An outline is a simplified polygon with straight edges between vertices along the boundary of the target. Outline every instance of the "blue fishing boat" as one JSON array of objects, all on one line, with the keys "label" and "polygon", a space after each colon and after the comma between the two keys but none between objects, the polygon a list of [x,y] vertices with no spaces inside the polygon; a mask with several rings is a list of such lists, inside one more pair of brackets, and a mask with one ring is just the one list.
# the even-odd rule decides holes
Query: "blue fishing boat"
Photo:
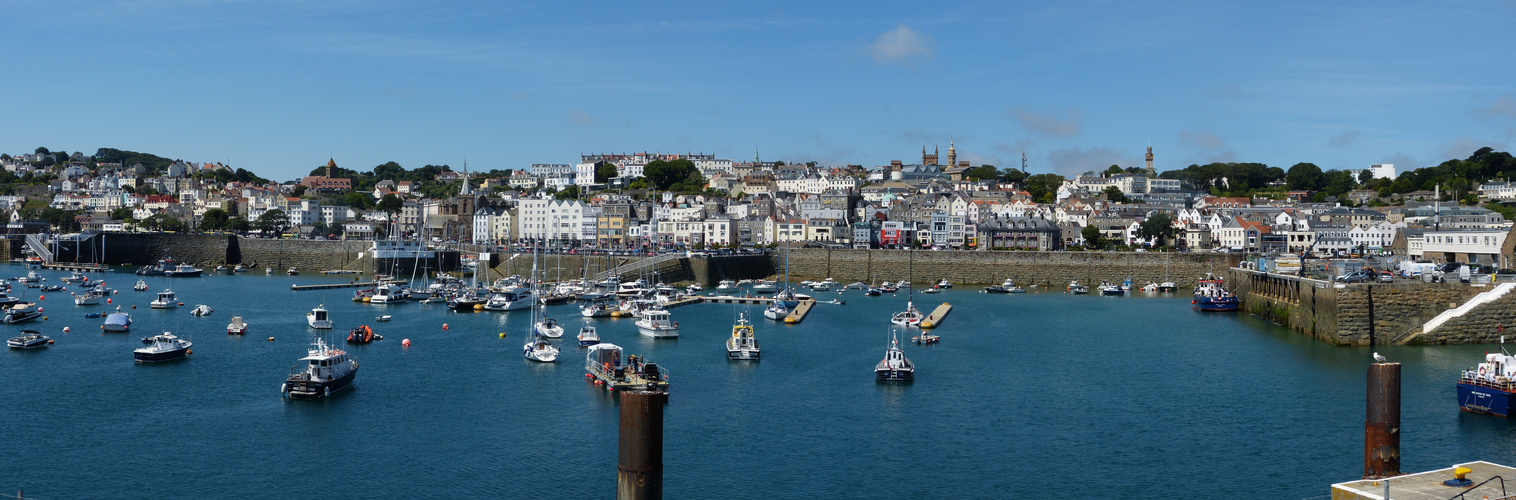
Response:
[{"label": "blue fishing boat", "polygon": [[1510,402],[1516,389],[1516,357],[1511,356],[1503,351],[1497,353],[1486,353],[1484,362],[1471,369],[1464,370],[1457,384],[1458,401],[1462,410],[1505,417],[1509,416]]},{"label": "blue fishing boat", "polygon": [[1205,277],[1197,281],[1192,303],[1195,309],[1202,311],[1220,312],[1237,311],[1240,307],[1240,299],[1234,294],[1227,290],[1223,278],[1208,272]]}]

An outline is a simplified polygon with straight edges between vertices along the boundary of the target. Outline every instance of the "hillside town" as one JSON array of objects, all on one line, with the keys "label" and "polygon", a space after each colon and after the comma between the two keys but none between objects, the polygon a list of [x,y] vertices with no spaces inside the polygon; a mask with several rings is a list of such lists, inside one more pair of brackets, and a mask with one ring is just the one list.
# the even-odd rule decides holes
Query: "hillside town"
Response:
[{"label": "hillside town", "polygon": [[[1399,255],[1419,260],[1511,267],[1510,221],[1498,202],[1516,199],[1516,184],[1502,179],[1455,186],[1402,185],[1414,172],[1397,173],[1394,165],[1376,164],[1354,171],[1258,168],[1260,179],[1195,174],[1213,166],[1157,173],[1148,147],[1145,166],[1094,170],[1072,178],[968,164],[950,143],[941,159],[937,147],[922,147],[921,158],[875,166],[830,166],[727,159],[704,153],[581,154],[576,164],[533,164],[523,169],[479,171],[431,166],[409,171],[391,162],[366,173],[342,168],[332,158],[303,178],[278,183],[217,162],[193,162],[105,149],[94,155],[38,152],[0,156],[6,181],[0,203],[10,234],[126,231],[233,232],[271,237],[333,239],[420,238],[429,242],[492,245],[528,244],[613,250],[715,250],[797,243],[838,248],[920,248],[974,250],[1065,251],[1099,249],[1208,251],[1319,256]],[[1293,189],[1307,174],[1348,179],[1324,189]],[[1467,161],[1510,162],[1510,155],[1484,149]],[[1233,183],[1253,183],[1244,196],[1229,196]]]}]

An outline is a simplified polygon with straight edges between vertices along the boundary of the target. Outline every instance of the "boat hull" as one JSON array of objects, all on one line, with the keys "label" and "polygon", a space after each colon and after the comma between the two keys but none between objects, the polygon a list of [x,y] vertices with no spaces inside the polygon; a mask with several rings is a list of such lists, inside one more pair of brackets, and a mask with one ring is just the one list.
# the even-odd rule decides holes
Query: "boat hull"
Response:
[{"label": "boat hull", "polygon": [[0,319],[0,323],[9,324],[17,324],[32,321],[42,317],[42,313],[38,312],[32,312],[28,313],[18,314],[6,316],[2,319]]},{"label": "boat hull", "polygon": [[651,328],[647,328],[639,326],[638,328],[639,332],[642,336],[653,338],[678,338],[678,329],[676,328],[657,329]]},{"label": "boat hull", "polygon": [[202,275],[203,271],[201,270],[197,270],[193,271],[165,271],[161,274],[166,277],[198,277]]},{"label": "boat hull", "polygon": [[1499,389],[1460,382],[1457,386],[1458,399],[1460,408],[1464,411],[1507,417],[1510,415],[1509,407],[1511,393]]},{"label": "boat hull", "polygon": [[757,350],[728,350],[728,360],[759,360],[761,352]]},{"label": "boat hull", "polygon": [[152,352],[134,351],[134,358],[136,362],[143,363],[150,363],[171,361],[188,357],[187,356],[188,347],[169,350]]},{"label": "boat hull", "polygon": [[293,377],[287,380],[283,386],[281,392],[292,398],[307,399],[313,399],[330,396],[352,386],[357,370],[356,368],[341,377],[329,381],[309,380],[298,377]]},{"label": "boat hull", "polygon": [[1194,309],[1209,312],[1224,312],[1237,311],[1240,306],[1240,301],[1236,296],[1218,297],[1196,297],[1194,300]]},{"label": "boat hull", "polygon": [[913,371],[909,370],[891,369],[880,369],[875,371],[877,380],[881,382],[905,382],[913,380]]}]

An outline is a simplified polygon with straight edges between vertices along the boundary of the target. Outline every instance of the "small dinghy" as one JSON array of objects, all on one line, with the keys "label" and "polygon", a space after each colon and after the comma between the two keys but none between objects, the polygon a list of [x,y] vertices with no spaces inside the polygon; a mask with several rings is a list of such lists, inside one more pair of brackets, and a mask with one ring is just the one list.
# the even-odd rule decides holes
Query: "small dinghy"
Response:
[{"label": "small dinghy", "polygon": [[346,340],[350,344],[367,344],[375,340],[383,340],[382,335],[375,334],[369,326],[363,325],[352,330]]},{"label": "small dinghy", "polygon": [[378,322],[387,322],[391,320],[393,316],[389,315],[380,315],[382,316],[378,316],[374,319]]},{"label": "small dinghy", "polygon": [[194,308],[191,312],[192,315],[197,316],[206,316],[212,314],[213,310],[207,305],[201,304]]}]

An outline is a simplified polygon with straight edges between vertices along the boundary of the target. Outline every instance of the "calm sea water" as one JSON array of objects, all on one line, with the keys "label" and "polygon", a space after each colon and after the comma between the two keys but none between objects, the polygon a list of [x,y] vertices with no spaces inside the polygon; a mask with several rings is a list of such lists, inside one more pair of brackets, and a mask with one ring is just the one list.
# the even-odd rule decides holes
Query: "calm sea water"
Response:
[{"label": "calm sea water", "polygon": [[[1304,498],[1325,495],[1330,484],[1361,476],[1365,376],[1370,350],[1328,346],[1245,316],[1192,312],[1187,298],[1070,296],[1059,293],[988,295],[962,289],[915,298],[924,311],[946,300],[957,307],[940,329],[941,345],[904,347],[919,369],[915,383],[877,385],[871,369],[884,352],[889,314],[902,308],[907,296],[864,297],[855,290],[841,294],[847,305],[821,305],[799,326],[764,321],[760,306],[696,305],[673,310],[682,338],[657,342],[638,336],[630,320],[594,320],[603,339],[643,354],[671,372],[671,401],[666,410],[665,493],[672,498],[979,498],[1090,497],[1163,498],[1223,495],[1244,498]],[[0,460],[0,491],[26,490],[28,498],[505,497],[603,498],[614,495],[618,412],[614,398],[584,381],[582,352],[569,341],[558,364],[532,364],[519,354],[529,320],[526,313],[453,313],[436,304],[370,305],[350,302],[351,289],[293,293],[289,284],[341,281],[342,277],[252,275],[148,279],[154,292],[171,285],[187,307],[165,311],[147,309],[152,293],[129,291],[136,275],[105,275],[121,292],[113,302],[135,309],[133,334],[103,334],[83,313],[109,307],[76,307],[65,294],[48,294],[42,303],[50,320],[25,326],[49,332],[58,342],[47,350],[6,352],[0,358],[0,412],[7,435]],[[1516,464],[1516,432],[1505,420],[1458,412],[1453,377],[1480,357],[1487,345],[1378,349],[1403,364],[1404,470],[1418,471],[1476,459]],[[303,314],[320,303],[328,306],[340,332],[366,322],[387,340],[349,348],[361,364],[357,389],[325,401],[283,401],[277,388],[310,341]],[[192,360],[137,366],[130,355],[144,335],[167,329],[194,341]],[[722,346],[738,311],[753,317],[765,357],[760,363],[728,362]],[[582,320],[572,305],[550,308],[573,335]],[[224,326],[235,313],[252,325],[247,337],[227,337]],[[212,317],[191,317],[188,309],[203,302],[216,310]],[[0,275],[23,275],[21,267],[0,267]],[[372,322],[379,313],[395,316],[389,324]]]}]

